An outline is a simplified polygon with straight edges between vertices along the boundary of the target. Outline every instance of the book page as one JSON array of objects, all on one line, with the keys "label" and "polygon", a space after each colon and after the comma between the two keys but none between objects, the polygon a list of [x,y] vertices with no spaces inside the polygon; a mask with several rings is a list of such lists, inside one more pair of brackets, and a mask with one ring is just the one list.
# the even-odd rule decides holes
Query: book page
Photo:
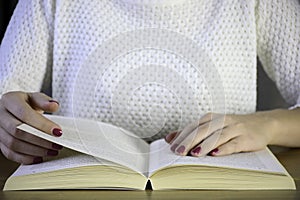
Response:
[{"label": "book page", "polygon": [[113,162],[120,164],[143,174],[148,171],[149,153],[149,144],[141,139],[136,137],[131,133],[125,130],[112,125],[92,120],[78,119],[58,116],[50,115],[44,115],[49,119],[57,123],[62,127],[63,133],[62,137],[55,137],[44,133],[26,124],[21,124],[18,128],[27,132],[69,148],[90,155]]},{"label": "book page", "polygon": [[286,174],[287,172],[283,167],[277,160],[271,152],[267,149],[261,151],[245,153],[241,153],[218,157],[208,156],[201,157],[183,156],[179,156],[174,154],[170,149],[170,145],[168,144],[162,139],[151,143],[150,148],[150,153],[149,172],[150,176],[156,171],[164,167],[175,165],[182,165],[187,164],[198,165],[213,166],[231,168],[236,168],[241,169],[262,171],[269,172]]},{"label": "book page", "polygon": [[117,165],[107,160],[97,158],[86,154],[81,153],[65,148],[64,149],[60,151],[59,155],[57,157],[46,160],[42,163],[31,165],[20,165],[20,167],[14,172],[12,176],[30,175],[31,174],[46,172],[64,169],[84,166],[101,165]]}]

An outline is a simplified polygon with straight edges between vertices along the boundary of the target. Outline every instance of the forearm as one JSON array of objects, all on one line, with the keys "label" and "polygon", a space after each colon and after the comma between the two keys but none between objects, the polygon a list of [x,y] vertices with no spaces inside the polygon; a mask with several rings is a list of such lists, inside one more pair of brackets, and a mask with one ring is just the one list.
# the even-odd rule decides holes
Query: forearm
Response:
[{"label": "forearm", "polygon": [[300,147],[300,108],[299,108],[292,110],[278,109],[270,111],[267,111],[268,115],[270,115],[273,121],[274,122],[270,123],[274,126],[269,130],[273,131],[268,134],[271,134],[271,139],[270,144],[291,147]]}]

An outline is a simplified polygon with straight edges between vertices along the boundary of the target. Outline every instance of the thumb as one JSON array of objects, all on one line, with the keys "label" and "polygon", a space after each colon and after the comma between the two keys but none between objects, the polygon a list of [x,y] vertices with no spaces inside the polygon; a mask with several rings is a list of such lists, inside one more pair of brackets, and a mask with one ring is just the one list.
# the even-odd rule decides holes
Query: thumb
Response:
[{"label": "thumb", "polygon": [[55,112],[59,109],[59,105],[58,101],[54,100],[50,97],[43,93],[35,92],[37,93],[28,93],[29,99],[28,97],[28,102],[31,107],[37,111],[42,113],[45,112],[51,113]]}]

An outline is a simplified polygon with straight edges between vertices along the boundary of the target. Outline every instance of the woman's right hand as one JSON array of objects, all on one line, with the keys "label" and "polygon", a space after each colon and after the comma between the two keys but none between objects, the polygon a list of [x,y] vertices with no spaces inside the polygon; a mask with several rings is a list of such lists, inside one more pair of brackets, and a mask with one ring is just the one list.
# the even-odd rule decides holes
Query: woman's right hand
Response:
[{"label": "woman's right hand", "polygon": [[5,157],[13,161],[24,164],[33,164],[43,162],[43,158],[49,156],[54,156],[58,155],[58,151],[63,148],[60,145],[50,142],[18,129],[16,127],[22,123],[25,123],[34,127],[44,132],[57,137],[61,136],[62,132],[60,126],[46,118],[41,114],[44,112],[52,113],[58,110],[59,106],[58,102],[54,100],[42,93],[9,92],[2,95],[0,102],[0,144],[1,150]]}]

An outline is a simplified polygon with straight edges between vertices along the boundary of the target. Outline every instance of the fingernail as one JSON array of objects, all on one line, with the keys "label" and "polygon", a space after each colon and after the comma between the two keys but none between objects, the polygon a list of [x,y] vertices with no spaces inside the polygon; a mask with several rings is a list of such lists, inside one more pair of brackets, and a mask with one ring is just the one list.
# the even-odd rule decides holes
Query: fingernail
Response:
[{"label": "fingernail", "polygon": [[47,153],[48,156],[57,156],[58,155],[58,151],[52,150],[48,150]]},{"label": "fingernail", "polygon": [[54,128],[52,131],[52,134],[58,137],[60,137],[62,134],[62,130],[58,128]]},{"label": "fingernail", "polygon": [[48,101],[52,103],[53,102],[58,104],[59,106],[59,102],[55,100],[52,99]]},{"label": "fingernail", "polygon": [[200,153],[201,149],[201,147],[199,146],[197,147],[196,148],[192,150],[192,154],[194,155],[198,155]]},{"label": "fingernail", "polygon": [[210,155],[216,155],[218,153],[219,149],[217,148],[213,150],[210,152]]},{"label": "fingernail", "polygon": [[171,151],[175,152],[175,150],[178,146],[180,144],[175,144],[171,146]]},{"label": "fingernail", "polygon": [[60,150],[64,147],[60,145],[55,143],[52,143],[52,148],[55,149]]},{"label": "fingernail", "polygon": [[173,135],[177,132],[173,132],[171,133],[170,133],[165,136],[165,140],[166,142],[170,142],[174,136]]},{"label": "fingernail", "polygon": [[43,158],[41,157],[35,157],[33,160],[33,164],[43,163],[41,162],[43,162]]},{"label": "fingernail", "polygon": [[185,150],[185,146],[181,145],[183,146],[181,146],[177,149],[177,153],[182,154]]}]

